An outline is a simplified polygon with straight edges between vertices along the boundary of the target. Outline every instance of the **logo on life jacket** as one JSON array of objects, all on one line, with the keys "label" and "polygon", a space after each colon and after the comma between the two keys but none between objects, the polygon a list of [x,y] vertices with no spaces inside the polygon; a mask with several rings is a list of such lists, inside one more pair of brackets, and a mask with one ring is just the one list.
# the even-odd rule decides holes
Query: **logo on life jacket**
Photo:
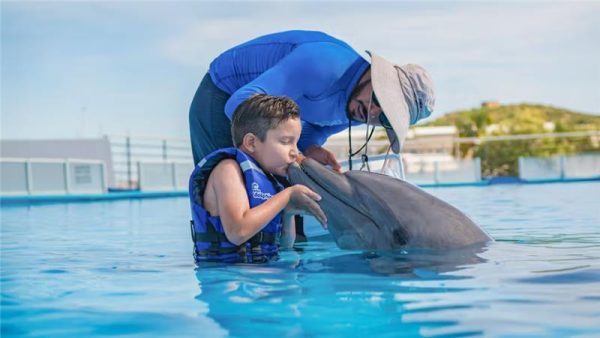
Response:
[{"label": "logo on life jacket", "polygon": [[260,190],[259,184],[255,182],[253,183],[252,184],[252,194],[253,198],[257,199],[266,200],[270,199],[273,196],[269,193],[266,193]]}]

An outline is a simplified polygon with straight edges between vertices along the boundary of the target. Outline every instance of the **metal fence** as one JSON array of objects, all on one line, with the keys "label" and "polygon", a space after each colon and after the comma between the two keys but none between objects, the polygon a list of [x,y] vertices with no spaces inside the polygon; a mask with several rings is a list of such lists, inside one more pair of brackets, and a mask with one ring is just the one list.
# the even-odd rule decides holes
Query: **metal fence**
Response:
[{"label": "metal fence", "polygon": [[[146,137],[135,137],[119,135],[108,135],[112,153],[114,179],[115,183],[113,188],[132,189],[141,189],[140,174],[146,173],[146,187],[154,186],[159,190],[166,190],[167,183],[163,180],[171,180],[170,183],[175,182],[175,186],[180,187],[181,177],[185,171],[184,167],[185,163],[189,163],[188,178],[193,168],[192,154],[189,140],[184,139]],[[156,170],[162,170],[169,178],[160,177],[160,174],[153,175]],[[173,168],[171,174],[164,171],[169,166]],[[163,169],[157,169],[156,163],[160,163],[159,167]],[[152,182],[152,178],[159,180]]]}]

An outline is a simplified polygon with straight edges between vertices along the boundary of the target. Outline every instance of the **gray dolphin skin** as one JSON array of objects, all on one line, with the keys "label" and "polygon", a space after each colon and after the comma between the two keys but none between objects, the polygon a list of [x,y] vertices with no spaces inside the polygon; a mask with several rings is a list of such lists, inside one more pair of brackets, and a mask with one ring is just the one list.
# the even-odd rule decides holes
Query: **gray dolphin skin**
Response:
[{"label": "gray dolphin skin", "polygon": [[301,164],[291,165],[288,170],[288,177],[292,184],[303,184],[322,196],[319,204],[327,216],[328,229],[340,248],[355,250],[391,250],[405,248],[419,248],[444,249],[459,248],[492,240],[483,230],[458,209],[407,182],[381,174],[359,171],[349,171],[342,174],[336,173],[311,159],[306,157]]}]

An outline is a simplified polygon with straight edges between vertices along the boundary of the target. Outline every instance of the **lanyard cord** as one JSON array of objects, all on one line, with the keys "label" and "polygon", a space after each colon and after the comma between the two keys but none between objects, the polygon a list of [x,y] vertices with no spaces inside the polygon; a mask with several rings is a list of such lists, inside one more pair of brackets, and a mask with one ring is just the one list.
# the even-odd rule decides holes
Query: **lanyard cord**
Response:
[{"label": "lanyard cord", "polygon": [[364,149],[365,151],[361,157],[362,161],[362,165],[360,169],[361,171],[366,165],[369,172],[370,168],[368,162],[367,150],[367,146],[374,132],[375,125],[371,125],[371,129],[369,132],[370,116],[370,111],[372,106],[373,98],[373,90],[371,90],[371,94],[369,102],[369,107],[367,111],[367,118],[366,125],[367,123],[366,134],[366,140],[364,144],[355,152],[352,151],[351,132],[351,120],[349,117],[348,120],[349,130],[348,135],[349,149],[348,156],[349,170],[352,170],[352,157],[358,154]]},{"label": "lanyard cord", "polygon": [[365,143],[355,152],[352,151],[351,130],[351,122],[349,119],[349,126],[348,141],[349,147],[348,158],[349,170],[352,170],[352,157],[356,155],[365,148],[372,136],[374,131],[374,126],[372,126],[371,130]]},{"label": "lanyard cord", "polygon": [[[368,130],[370,121],[370,110],[372,105],[373,97],[373,90],[371,96],[369,103],[369,108],[367,114],[367,137],[365,143],[355,152],[352,151],[352,142],[351,135],[352,119],[348,116],[348,146],[349,144],[348,158],[349,170],[352,170],[352,157],[356,155],[364,149],[366,149],[361,158],[362,160],[362,165],[360,169],[361,170],[366,166],[368,171],[370,172],[370,168],[368,163],[367,146],[374,132],[375,126],[371,126],[371,131]],[[390,145],[387,150],[384,160],[384,165],[382,168],[382,174],[389,157],[390,151],[394,142],[396,142],[396,138],[392,139],[394,140],[390,140]],[[400,169],[400,178],[405,179],[404,167],[401,157],[399,161]]]},{"label": "lanyard cord", "polygon": [[368,161],[369,161],[367,153],[368,153],[368,143],[373,133],[375,126],[373,125],[371,129],[371,133],[369,135],[369,127],[371,115],[371,111],[373,99],[373,94],[374,92],[372,88],[371,90],[371,94],[369,100],[369,105],[367,110],[366,133],[365,135],[366,139],[364,146],[364,151],[361,157],[362,163],[360,170],[361,171],[366,167],[368,172],[370,172],[370,167]]}]

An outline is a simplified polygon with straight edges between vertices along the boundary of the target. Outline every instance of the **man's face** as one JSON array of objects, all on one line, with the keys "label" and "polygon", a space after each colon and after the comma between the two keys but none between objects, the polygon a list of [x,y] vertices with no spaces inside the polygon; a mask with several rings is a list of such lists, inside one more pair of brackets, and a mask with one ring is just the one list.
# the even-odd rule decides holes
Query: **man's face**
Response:
[{"label": "man's face", "polygon": [[369,123],[372,125],[381,126],[379,116],[382,112],[381,108],[374,99],[372,87],[372,82],[369,80],[357,85],[352,94],[348,107],[348,112],[353,120],[365,123],[367,122],[367,118],[369,115]]},{"label": "man's face", "polygon": [[276,128],[267,131],[264,142],[257,139],[255,153],[253,153],[254,158],[257,160],[263,169],[271,173],[281,176],[286,176],[289,165],[297,159],[299,152],[297,148],[297,143],[301,133],[301,123],[299,118],[291,118],[281,122]]}]

